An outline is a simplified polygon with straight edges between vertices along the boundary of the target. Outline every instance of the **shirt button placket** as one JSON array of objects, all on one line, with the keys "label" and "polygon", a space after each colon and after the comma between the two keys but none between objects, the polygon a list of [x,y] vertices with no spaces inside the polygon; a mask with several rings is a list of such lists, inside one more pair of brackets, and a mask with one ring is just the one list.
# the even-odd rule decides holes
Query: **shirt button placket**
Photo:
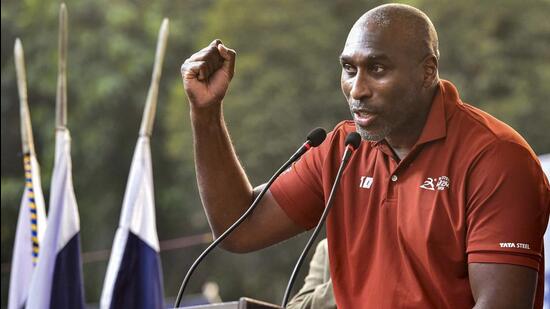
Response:
[{"label": "shirt button placket", "polygon": [[394,174],[390,176],[388,184],[388,190],[386,196],[386,202],[383,204],[387,204],[386,205],[395,203],[396,195],[396,188],[398,177],[398,176]]}]

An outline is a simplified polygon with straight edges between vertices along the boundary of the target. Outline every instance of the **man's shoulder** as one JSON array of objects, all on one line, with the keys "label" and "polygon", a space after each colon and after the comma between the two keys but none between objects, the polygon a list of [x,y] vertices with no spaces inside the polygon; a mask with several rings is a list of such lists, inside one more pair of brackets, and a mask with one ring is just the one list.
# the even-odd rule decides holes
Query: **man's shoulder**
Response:
[{"label": "man's shoulder", "polygon": [[461,103],[448,121],[447,140],[444,147],[449,152],[449,156],[455,158],[454,165],[459,169],[470,174],[474,169],[497,173],[505,170],[510,171],[519,170],[532,171],[532,177],[539,177],[540,164],[535,153],[522,136],[511,127],[483,110],[465,103]]},{"label": "man's shoulder", "polygon": [[332,131],[333,132],[335,133],[342,134],[345,136],[350,133],[353,132],[355,132],[355,125],[353,121],[351,120],[343,120],[336,125]]},{"label": "man's shoulder", "polygon": [[506,147],[506,144],[513,148],[518,147],[523,148],[534,155],[534,152],[526,141],[517,131],[507,124],[488,113],[478,108],[466,103],[458,104],[458,112],[454,113],[450,121],[450,129],[455,135],[460,136],[460,140],[473,146],[480,150],[484,147],[497,144]]},{"label": "man's shoulder", "polygon": [[355,132],[355,123],[351,120],[343,120],[336,125],[327,135],[326,140],[321,147],[326,146],[343,143],[347,135],[352,132]]},{"label": "man's shoulder", "polygon": [[[340,162],[340,159],[345,149],[345,139],[349,133],[356,132],[356,128],[354,122],[351,120],[344,120],[335,125],[335,126],[327,135],[326,139],[320,146],[316,148],[311,151],[311,156],[316,162],[331,163]],[[361,148],[367,148],[369,143],[361,143],[364,144],[368,144],[365,146],[361,146]]]}]

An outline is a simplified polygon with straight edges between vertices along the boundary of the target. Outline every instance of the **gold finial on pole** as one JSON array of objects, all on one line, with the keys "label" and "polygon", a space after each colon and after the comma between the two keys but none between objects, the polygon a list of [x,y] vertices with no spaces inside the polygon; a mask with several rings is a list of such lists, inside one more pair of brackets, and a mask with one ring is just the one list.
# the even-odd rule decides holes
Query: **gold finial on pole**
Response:
[{"label": "gold finial on pole", "polygon": [[20,102],[20,114],[21,130],[22,148],[23,154],[29,154],[34,155],[35,153],[30,114],[28,106],[27,92],[26,75],[24,57],[24,53],[21,41],[17,37],[14,47],[14,55],[15,61],[18,90]]},{"label": "gold finial on pole", "polygon": [[140,129],[140,136],[151,136],[156,109],[159,85],[164,57],[166,48],[169,29],[169,21],[165,17],[160,28],[156,51],[151,83],[148,92]]}]

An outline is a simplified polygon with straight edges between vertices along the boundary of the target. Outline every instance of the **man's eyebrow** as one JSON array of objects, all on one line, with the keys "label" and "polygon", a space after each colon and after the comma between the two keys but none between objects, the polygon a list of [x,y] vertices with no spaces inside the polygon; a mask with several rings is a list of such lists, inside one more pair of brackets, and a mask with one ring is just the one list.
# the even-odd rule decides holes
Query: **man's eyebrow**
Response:
[{"label": "man's eyebrow", "polygon": [[[380,61],[389,60],[389,58],[387,55],[383,54],[371,54],[367,56],[367,61]],[[351,56],[342,54],[342,55],[339,56],[339,60],[341,63],[345,63],[350,62],[352,58]]]},{"label": "man's eyebrow", "polygon": [[341,63],[348,62],[349,58],[348,56],[344,55],[340,55],[339,58],[339,62]]},{"label": "man's eyebrow", "polygon": [[368,60],[376,60],[380,61],[385,60],[389,60],[389,57],[385,54],[375,54],[367,56]]}]

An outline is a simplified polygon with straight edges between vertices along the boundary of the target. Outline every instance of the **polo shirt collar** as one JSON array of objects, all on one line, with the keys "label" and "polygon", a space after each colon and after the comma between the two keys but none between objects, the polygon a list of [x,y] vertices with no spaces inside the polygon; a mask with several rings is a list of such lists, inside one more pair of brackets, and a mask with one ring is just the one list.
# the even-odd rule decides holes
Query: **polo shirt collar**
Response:
[{"label": "polo shirt collar", "polygon": [[415,145],[418,145],[433,141],[442,138],[446,136],[445,98],[445,95],[447,91],[445,82],[441,81],[438,86],[438,89],[433,99],[427,119],[421,134]]},{"label": "polo shirt collar", "polygon": [[463,104],[462,103],[459,97],[458,91],[452,83],[446,80],[440,80],[437,92],[434,98],[423,130],[416,144],[417,145],[423,144],[446,137],[447,121],[452,115],[457,108],[457,105]]}]

